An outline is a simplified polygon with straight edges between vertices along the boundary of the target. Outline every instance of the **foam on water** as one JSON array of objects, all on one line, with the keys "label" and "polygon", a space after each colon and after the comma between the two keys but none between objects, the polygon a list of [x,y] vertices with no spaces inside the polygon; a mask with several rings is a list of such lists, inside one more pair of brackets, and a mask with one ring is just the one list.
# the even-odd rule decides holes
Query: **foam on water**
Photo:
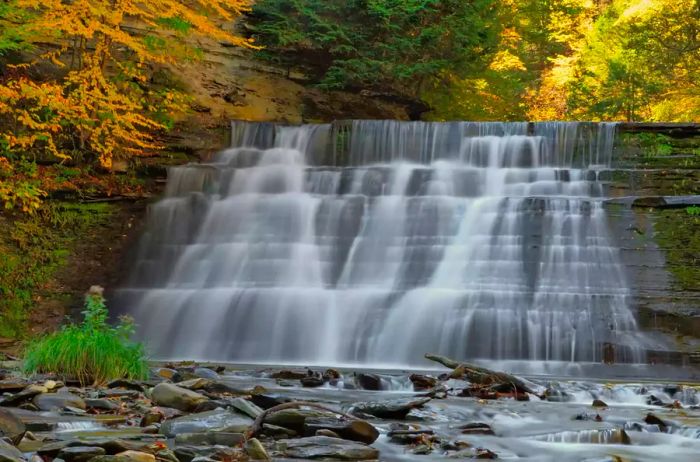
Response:
[{"label": "foam on water", "polygon": [[136,318],[140,334],[156,358],[179,358],[260,363],[347,364],[417,366],[426,351],[461,358],[574,362],[599,362],[612,354],[617,362],[643,362],[644,345],[628,303],[630,293],[601,203],[606,187],[597,177],[611,163],[615,124],[541,123],[405,123],[386,121],[358,121],[343,124],[289,127],[267,124],[233,124],[234,147],[218,155],[211,163],[170,169],[166,197],[152,207],[147,229],[128,285],[117,293],[117,304]]}]

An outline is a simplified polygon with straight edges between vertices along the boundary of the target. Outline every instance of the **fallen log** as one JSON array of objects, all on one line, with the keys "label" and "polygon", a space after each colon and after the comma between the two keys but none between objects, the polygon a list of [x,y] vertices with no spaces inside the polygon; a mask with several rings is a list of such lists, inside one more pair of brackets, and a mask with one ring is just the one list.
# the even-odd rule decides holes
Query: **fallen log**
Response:
[{"label": "fallen log", "polygon": [[519,378],[509,374],[492,370],[468,363],[462,363],[440,355],[430,354],[426,354],[424,358],[439,363],[453,370],[451,378],[465,378],[475,384],[489,386],[499,384],[511,384],[515,392],[521,392],[530,393],[539,396],[539,394]]}]

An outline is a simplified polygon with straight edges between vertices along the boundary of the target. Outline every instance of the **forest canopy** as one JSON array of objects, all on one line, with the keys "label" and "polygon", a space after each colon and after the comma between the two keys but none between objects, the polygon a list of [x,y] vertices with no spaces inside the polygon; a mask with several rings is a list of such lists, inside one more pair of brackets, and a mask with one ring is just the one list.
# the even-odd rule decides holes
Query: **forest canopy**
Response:
[{"label": "forest canopy", "polygon": [[259,56],[284,65],[302,68],[315,77],[317,85],[328,88],[369,88],[412,96],[428,103],[434,110],[427,115],[432,119],[501,120],[546,120],[559,119],[584,120],[675,121],[700,120],[700,3],[696,0],[477,0],[463,1],[441,0],[257,0],[247,20],[252,37],[263,46]]},{"label": "forest canopy", "polygon": [[301,69],[307,84],[326,90],[367,91],[419,104],[418,114],[428,120],[565,120],[700,121],[700,0],[148,0],[46,0],[11,0],[0,2],[0,203],[5,209],[36,210],[45,191],[36,179],[36,161],[82,164],[109,171],[115,163],[161,150],[160,136],[191,108],[187,88],[152,85],[153,78],[164,66],[200,59],[195,36],[250,50],[257,57],[289,71]]}]

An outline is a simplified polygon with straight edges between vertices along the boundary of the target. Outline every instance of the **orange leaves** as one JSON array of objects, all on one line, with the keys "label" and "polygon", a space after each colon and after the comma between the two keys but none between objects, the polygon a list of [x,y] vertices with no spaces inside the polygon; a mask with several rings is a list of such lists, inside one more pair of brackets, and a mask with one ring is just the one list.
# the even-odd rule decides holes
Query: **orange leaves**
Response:
[{"label": "orange leaves", "polygon": [[[54,75],[54,81],[36,82],[21,74],[27,72],[28,64],[14,66],[14,73],[19,76],[0,84],[0,155],[5,148],[19,157],[26,153],[65,160],[80,152],[83,158],[92,158],[105,168],[110,169],[115,159],[147,154],[161,147],[156,139],[157,134],[168,127],[172,118],[186,109],[185,99],[173,91],[156,91],[148,87],[149,75],[153,65],[178,60],[177,54],[169,52],[168,40],[179,40],[184,47],[184,35],[178,36],[157,29],[160,19],[186,25],[188,34],[199,34],[239,46],[252,47],[252,43],[221,27],[221,22],[231,20],[250,8],[251,0],[202,0],[187,2],[176,0],[74,0],[70,2],[59,0],[15,0],[15,6],[31,14],[31,21],[26,26],[30,40],[45,49],[45,43],[51,43],[51,50],[39,55],[32,65],[53,66],[57,71],[48,74],[43,68],[40,75]],[[161,50],[149,46],[143,38],[143,25],[150,28],[147,33],[156,37],[165,45]]]}]

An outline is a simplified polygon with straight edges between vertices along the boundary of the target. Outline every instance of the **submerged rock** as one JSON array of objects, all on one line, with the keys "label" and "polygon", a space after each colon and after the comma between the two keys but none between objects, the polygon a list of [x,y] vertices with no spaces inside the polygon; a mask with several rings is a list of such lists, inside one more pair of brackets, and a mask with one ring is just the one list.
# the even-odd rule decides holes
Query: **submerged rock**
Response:
[{"label": "submerged rock", "polygon": [[324,459],[347,460],[374,460],[379,458],[379,451],[365,444],[341,439],[322,436],[314,436],[305,438],[281,440],[277,442],[275,447],[276,451],[280,457],[299,459]]},{"label": "submerged rock", "polygon": [[206,396],[200,394],[182,387],[167,383],[160,383],[153,388],[151,396],[153,401],[160,406],[169,407],[188,412],[196,409],[198,405],[209,400]]},{"label": "submerged rock", "polygon": [[352,412],[356,414],[366,414],[381,418],[390,419],[404,419],[412,409],[419,408],[431,401],[431,398],[427,398],[413,399],[407,398],[405,399],[400,399],[384,401],[368,402],[361,402],[353,404],[352,408]]}]

